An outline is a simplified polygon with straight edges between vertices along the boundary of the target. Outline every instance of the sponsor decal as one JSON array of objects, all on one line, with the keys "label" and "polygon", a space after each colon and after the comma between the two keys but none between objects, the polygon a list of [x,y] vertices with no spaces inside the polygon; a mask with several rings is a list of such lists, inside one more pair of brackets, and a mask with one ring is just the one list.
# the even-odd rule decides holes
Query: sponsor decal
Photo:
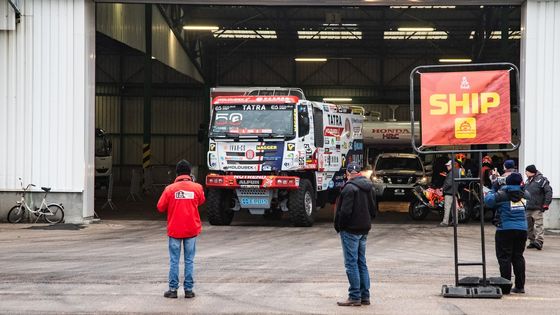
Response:
[{"label": "sponsor decal", "polygon": [[248,159],[253,159],[255,156],[255,152],[252,150],[247,150],[245,154],[245,157]]},{"label": "sponsor decal", "polygon": [[265,105],[242,105],[244,111],[245,110],[266,110]]},{"label": "sponsor decal", "polygon": [[216,144],[214,143],[210,143],[209,147],[209,151],[216,151]]},{"label": "sponsor decal", "polygon": [[324,136],[335,137],[339,138],[341,136],[344,129],[340,127],[326,127],[324,131]]},{"label": "sponsor decal", "polygon": [[362,151],[363,149],[363,142],[358,141],[354,141],[353,144],[353,150],[358,151]]},{"label": "sponsor decal", "polygon": [[229,170],[256,170],[257,167],[254,165],[227,165],[229,166],[225,166],[222,168]]},{"label": "sponsor decal", "polygon": [[262,175],[234,175],[234,178],[237,179],[263,179],[267,177],[263,175]]},{"label": "sponsor decal", "polygon": [[181,190],[176,192],[175,193],[175,199],[194,199],[194,192],[190,191],[187,191]]},{"label": "sponsor decal", "polygon": [[273,178],[269,177],[268,177],[264,179],[263,183],[263,187],[268,187],[272,186],[274,181]]},{"label": "sponsor decal", "polygon": [[257,145],[256,150],[277,150],[277,145]]},{"label": "sponsor decal", "polygon": [[238,179],[237,182],[240,185],[255,185],[260,186],[261,182],[261,179]]},{"label": "sponsor decal", "polygon": [[290,151],[295,151],[295,149],[296,145],[293,143],[288,143],[287,146],[287,150]]},{"label": "sponsor decal", "polygon": [[340,115],[334,114],[329,114],[327,115],[328,125],[341,126],[342,126],[342,119]]},{"label": "sponsor decal", "polygon": [[482,71],[425,73],[421,74],[421,123],[422,145],[462,145],[485,144],[511,144],[510,93],[510,75],[508,70],[497,70],[495,71]]},{"label": "sponsor decal", "polygon": [[243,144],[232,144],[230,145],[229,146],[229,150],[227,151],[238,152],[245,152],[246,150],[246,146]]}]

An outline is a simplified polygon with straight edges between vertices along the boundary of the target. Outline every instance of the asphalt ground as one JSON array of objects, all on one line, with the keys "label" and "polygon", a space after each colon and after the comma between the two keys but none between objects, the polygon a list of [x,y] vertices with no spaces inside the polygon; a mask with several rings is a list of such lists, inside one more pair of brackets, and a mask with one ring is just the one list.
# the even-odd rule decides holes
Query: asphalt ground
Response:
[{"label": "asphalt ground", "polygon": [[[0,314],[124,314],[128,313],[237,314],[531,314],[559,314],[560,308],[560,235],[550,232],[546,235],[544,251],[527,250],[525,256],[527,263],[527,294],[514,294],[498,299],[448,299],[440,296],[442,284],[454,284],[452,228],[437,228],[437,217],[431,217],[425,222],[413,222],[403,213],[383,212],[375,222],[368,239],[367,258],[372,278],[371,305],[351,308],[337,307],[336,302],[346,298],[348,285],[344,269],[340,240],[332,227],[332,209],[323,209],[315,225],[310,228],[293,228],[286,218],[274,221],[242,214],[235,218],[232,226],[224,227],[211,226],[205,222],[203,232],[198,239],[195,263],[195,299],[184,299],[181,289],[179,299],[168,300],[162,296],[167,287],[168,257],[164,216],[154,212],[151,200],[125,206],[123,202],[117,211],[107,209],[98,211],[102,220],[89,225],[0,224]],[[470,223],[459,227],[460,260],[465,261],[480,260],[480,225]],[[494,250],[494,227],[486,225],[488,276],[499,275]],[[464,267],[460,276],[481,276],[481,267]],[[381,204],[382,210],[395,207]]]}]

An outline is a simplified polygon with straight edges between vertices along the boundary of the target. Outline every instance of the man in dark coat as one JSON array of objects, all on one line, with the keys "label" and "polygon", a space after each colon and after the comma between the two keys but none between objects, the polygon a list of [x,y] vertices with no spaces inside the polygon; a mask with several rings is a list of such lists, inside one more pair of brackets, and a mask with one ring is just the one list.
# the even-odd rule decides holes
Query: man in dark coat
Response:
[{"label": "man in dark coat", "polygon": [[530,193],[531,197],[527,203],[528,238],[530,242],[527,248],[535,248],[542,251],[544,241],[543,220],[543,213],[548,209],[552,199],[553,192],[551,187],[547,178],[536,169],[535,165],[528,165],[526,169],[525,173],[528,178],[524,189]]},{"label": "man in dark coat", "polygon": [[368,233],[371,228],[371,219],[375,216],[376,208],[375,195],[371,181],[369,180],[360,173],[360,166],[355,163],[350,163],[347,167],[346,171],[348,179],[342,190],[341,194],[336,204],[336,210],[334,224],[335,230],[340,233],[347,277],[350,283],[348,300],[336,303],[340,306],[357,306],[370,304],[370,295],[369,291],[370,285],[369,271],[367,266],[365,252]]}]

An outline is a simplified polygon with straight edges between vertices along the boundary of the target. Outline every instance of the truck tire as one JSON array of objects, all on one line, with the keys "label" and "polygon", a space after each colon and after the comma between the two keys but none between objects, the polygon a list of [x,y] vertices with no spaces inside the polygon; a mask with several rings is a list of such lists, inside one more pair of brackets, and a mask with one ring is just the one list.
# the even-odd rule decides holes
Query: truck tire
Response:
[{"label": "truck tire", "polygon": [[303,227],[309,227],[313,225],[316,205],[315,195],[313,191],[313,187],[310,181],[306,179],[300,179],[299,189],[290,192],[289,197],[288,204],[290,220],[294,226]]},{"label": "truck tire", "polygon": [[224,226],[225,225],[230,225],[234,216],[234,212],[230,209],[230,205],[232,196],[231,191],[220,189],[209,189],[207,199],[207,210],[209,223],[212,225]]}]

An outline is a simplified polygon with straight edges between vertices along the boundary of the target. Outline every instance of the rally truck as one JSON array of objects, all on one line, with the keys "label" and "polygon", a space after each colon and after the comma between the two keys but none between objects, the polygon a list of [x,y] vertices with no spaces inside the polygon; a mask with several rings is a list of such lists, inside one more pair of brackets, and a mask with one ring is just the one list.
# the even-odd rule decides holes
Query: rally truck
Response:
[{"label": "rally truck", "polygon": [[206,178],[208,220],[213,225],[230,225],[235,213],[243,209],[255,215],[281,216],[286,211],[294,226],[313,226],[315,212],[329,202],[333,203],[344,182],[345,166],[352,161],[363,166],[363,147],[362,126],[364,111],[363,107],[337,105],[306,100],[302,92],[297,96],[290,93],[266,93],[262,95],[253,92],[235,96],[218,96],[212,99],[209,132],[209,150],[207,154],[209,173]]}]

